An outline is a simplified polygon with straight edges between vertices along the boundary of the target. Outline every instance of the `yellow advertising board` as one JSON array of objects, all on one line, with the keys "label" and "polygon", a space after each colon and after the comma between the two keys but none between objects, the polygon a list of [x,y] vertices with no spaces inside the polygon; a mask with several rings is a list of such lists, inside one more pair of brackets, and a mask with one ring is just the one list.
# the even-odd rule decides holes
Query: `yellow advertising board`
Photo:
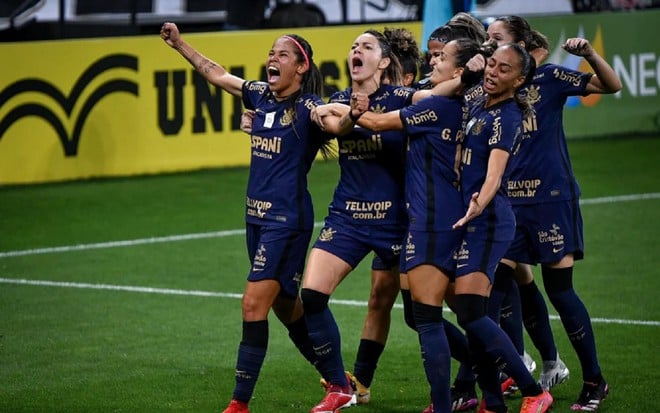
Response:
[{"label": "yellow advertising board", "polygon": [[[155,34],[149,36],[0,44],[0,53],[6,57],[0,71],[0,184],[19,184],[96,177],[168,172],[213,167],[248,165],[250,156],[249,137],[240,128],[241,100],[209,85],[176,51],[171,49]],[[314,59],[324,77],[325,98],[349,85],[346,61],[353,40],[366,29],[383,27],[363,26],[343,26],[322,28],[183,34],[184,38],[198,50],[236,75],[246,79],[263,79],[266,57],[274,39],[283,34],[294,32],[306,38],[314,48]],[[419,37],[421,23],[407,23],[406,27]]]}]

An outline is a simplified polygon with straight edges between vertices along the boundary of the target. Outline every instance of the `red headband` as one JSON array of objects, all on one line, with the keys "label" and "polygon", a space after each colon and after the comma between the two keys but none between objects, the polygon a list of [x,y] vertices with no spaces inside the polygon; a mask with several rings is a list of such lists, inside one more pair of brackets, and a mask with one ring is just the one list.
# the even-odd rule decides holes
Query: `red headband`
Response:
[{"label": "red headband", "polygon": [[290,40],[295,43],[296,46],[298,47],[305,59],[305,63],[307,64],[308,68],[310,68],[310,64],[308,56],[301,44],[294,38],[290,36],[285,36],[287,35],[283,36],[283,37]]}]

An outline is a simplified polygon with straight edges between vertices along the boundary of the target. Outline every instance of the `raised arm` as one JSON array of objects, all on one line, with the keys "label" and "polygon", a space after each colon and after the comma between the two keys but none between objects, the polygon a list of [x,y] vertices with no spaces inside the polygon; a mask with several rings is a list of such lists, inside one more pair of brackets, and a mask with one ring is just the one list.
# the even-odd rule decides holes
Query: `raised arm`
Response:
[{"label": "raised arm", "polygon": [[622,83],[611,66],[595,51],[588,40],[580,38],[571,38],[566,41],[562,47],[566,51],[571,54],[584,57],[594,71],[594,74],[587,85],[586,90],[589,93],[596,93],[605,94],[618,92],[622,87]]},{"label": "raised arm", "polygon": [[210,83],[221,88],[234,96],[241,96],[244,79],[233,75],[229,73],[220,65],[202,55],[183,39],[175,23],[167,22],[161,28],[160,35],[166,44],[176,50]]}]

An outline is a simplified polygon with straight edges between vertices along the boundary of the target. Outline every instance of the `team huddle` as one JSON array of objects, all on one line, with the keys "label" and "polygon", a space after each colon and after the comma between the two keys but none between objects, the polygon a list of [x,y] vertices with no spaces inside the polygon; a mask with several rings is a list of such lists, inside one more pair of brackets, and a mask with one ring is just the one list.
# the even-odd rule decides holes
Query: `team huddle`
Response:
[{"label": "team huddle", "polygon": [[[532,276],[531,265],[540,265],[545,290],[580,361],[584,386],[570,410],[595,412],[610,391],[600,369],[590,316],[572,285],[574,261],[583,258],[582,222],[579,205],[580,190],[571,168],[561,117],[567,96],[617,92],[622,86],[611,66],[582,38],[567,39],[563,49],[588,61],[594,73],[584,73],[544,62],[550,50],[546,38],[518,15],[498,18],[486,28],[469,14],[459,13],[427,38],[429,73],[415,83],[422,56],[413,35],[405,29],[367,30],[356,38],[348,54],[351,86],[322,101],[322,79],[308,41],[293,33],[276,38],[266,61],[267,81],[248,81],[233,75],[183,41],[176,24],[164,23],[160,37],[191,63],[209,82],[242,99],[246,110],[241,125],[253,142],[246,201],[246,240],[251,266],[242,300],[243,333],[238,349],[234,393],[224,413],[249,413],[249,404],[265,357],[269,335],[268,314],[272,308],[301,354],[319,372],[325,395],[310,413],[336,413],[346,407],[370,402],[372,381],[389,333],[392,306],[401,292],[406,324],[416,331],[430,394],[424,413],[444,413],[476,410],[480,413],[507,413],[505,395],[520,391],[522,398],[521,413],[544,413],[553,405],[552,388],[569,378],[569,370],[559,356],[550,327],[547,305]],[[372,261],[370,299],[353,370],[345,370],[339,329],[328,304],[331,295],[348,274],[368,256]],[[307,175],[317,155],[332,156],[331,140],[337,141],[340,176],[321,231],[308,254],[314,223],[312,199],[307,186]],[[543,359],[539,379],[532,375],[537,365],[524,350],[523,328]],[[456,315],[458,327],[442,317],[445,303]],[[451,356],[460,364],[452,381]]]}]

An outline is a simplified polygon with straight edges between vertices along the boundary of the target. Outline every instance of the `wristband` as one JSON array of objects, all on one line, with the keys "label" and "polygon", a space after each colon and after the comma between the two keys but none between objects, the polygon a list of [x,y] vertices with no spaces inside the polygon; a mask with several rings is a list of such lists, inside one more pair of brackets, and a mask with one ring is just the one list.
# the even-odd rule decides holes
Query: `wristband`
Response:
[{"label": "wristband", "polygon": [[484,72],[480,71],[475,72],[465,68],[461,76],[461,82],[465,85],[470,87],[477,84],[482,80]]},{"label": "wristband", "polygon": [[349,113],[349,117],[353,123],[357,123],[358,119],[364,114],[362,113],[357,116],[354,116],[352,110],[350,110]]}]

